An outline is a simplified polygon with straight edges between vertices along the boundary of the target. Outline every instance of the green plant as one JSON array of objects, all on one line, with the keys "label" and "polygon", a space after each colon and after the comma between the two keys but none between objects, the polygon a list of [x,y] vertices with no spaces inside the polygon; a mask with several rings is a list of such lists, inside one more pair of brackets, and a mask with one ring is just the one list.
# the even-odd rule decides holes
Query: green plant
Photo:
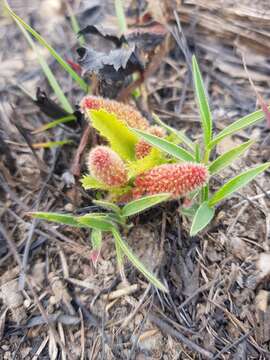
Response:
[{"label": "green plant", "polygon": [[[264,118],[264,111],[257,111],[236,121],[217,134],[213,136],[212,118],[200,71],[195,57],[193,55],[193,75],[195,92],[200,114],[203,137],[203,144],[195,143],[185,134],[165,124],[157,116],[153,116],[159,127],[153,127],[140,113],[130,106],[118,102],[89,95],[84,98],[81,103],[81,110],[88,116],[92,126],[107,142],[106,146],[102,145],[91,149],[87,162],[89,173],[85,174],[81,181],[83,187],[87,190],[97,190],[106,197],[104,201],[94,201],[94,203],[106,209],[106,212],[78,216],[39,212],[32,215],[36,217],[69,225],[91,228],[92,232],[91,240],[94,253],[93,259],[96,259],[101,245],[103,232],[111,232],[114,238],[118,265],[122,269],[124,255],[128,258],[138,270],[142,272],[148,280],[161,290],[166,291],[166,287],[150,272],[146,268],[132,252],[121,235],[121,230],[129,227],[128,218],[163,201],[184,197],[190,205],[181,207],[181,212],[191,218],[191,236],[195,235],[206,227],[214,217],[216,205],[250,182],[269,167],[270,163],[262,164],[243,172],[230,180],[213,193],[209,187],[211,178],[228,166],[252,145],[254,141],[248,141],[213,159],[214,148],[222,139],[258,122]],[[127,203],[121,208],[116,204]]]},{"label": "green plant", "polygon": [[40,212],[30,213],[33,217],[71,226],[91,229],[91,240],[93,252],[93,260],[96,261],[102,245],[102,234],[108,232],[112,234],[114,238],[118,265],[121,271],[123,267],[123,260],[125,255],[131,263],[155,286],[161,290],[166,292],[167,288],[148,270],[146,268],[132,251],[121,235],[120,230],[122,227],[127,229],[131,226],[128,222],[128,218],[169,199],[170,194],[160,194],[156,195],[144,197],[128,203],[121,208],[117,205],[113,203],[105,201],[93,201],[95,205],[96,205],[108,211],[106,212],[92,213],[81,216],[77,216],[65,214],[45,212]]}]

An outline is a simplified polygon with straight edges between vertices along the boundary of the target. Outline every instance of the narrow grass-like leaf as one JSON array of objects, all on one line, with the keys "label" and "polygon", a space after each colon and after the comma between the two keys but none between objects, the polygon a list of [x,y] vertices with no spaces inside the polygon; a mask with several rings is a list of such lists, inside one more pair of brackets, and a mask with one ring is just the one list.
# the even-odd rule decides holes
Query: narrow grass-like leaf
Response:
[{"label": "narrow grass-like leaf", "polygon": [[87,93],[88,89],[88,85],[86,83],[71,67],[55,50],[51,47],[43,37],[39,34],[30,26],[25,22],[11,9],[6,0],[4,0],[4,7],[14,20],[18,21],[41,45],[48,49],[51,54],[57,61],[61,66],[61,67],[67,71],[70,75],[78,84],[82,89],[83,91]]},{"label": "narrow grass-like leaf", "polygon": [[82,227],[84,226],[77,221],[75,216],[67,214],[56,213],[50,212],[31,212],[29,213],[32,217],[58,223],[62,224],[67,225],[78,227]]},{"label": "narrow grass-like leaf", "polygon": [[109,190],[110,188],[109,186],[104,184],[100,182],[90,175],[84,175],[80,181],[81,181],[82,185],[85,190],[95,189],[100,190]]},{"label": "narrow grass-like leaf", "polygon": [[75,121],[76,119],[77,118],[73,115],[69,115],[55,120],[44,125],[33,131],[32,130],[32,134],[37,134],[53,128],[61,124],[63,124],[71,121]]},{"label": "narrow grass-like leaf", "polygon": [[[212,148],[222,140],[226,137],[243,129],[255,124],[256,123],[264,119],[265,118],[265,114],[262,110],[258,110],[241,118],[225,128],[210,142],[209,147]],[[270,110],[270,106],[268,109]]]},{"label": "narrow grass-like leaf", "polygon": [[201,161],[201,152],[200,147],[198,143],[196,143],[195,146],[195,158],[196,162],[200,163]]},{"label": "narrow grass-like leaf", "polygon": [[193,155],[183,148],[172,143],[168,141],[147,133],[143,131],[133,129],[134,132],[140,137],[153,146],[156,147],[161,150],[174,157],[183,161],[195,161]]},{"label": "narrow grass-like leaf", "polygon": [[195,56],[193,54],[192,60],[193,78],[195,89],[196,97],[199,108],[200,116],[202,124],[202,126],[204,134],[204,140],[205,146],[207,149],[210,141],[211,141],[212,133],[212,118],[205,89],[204,86],[203,81],[199,67]]},{"label": "narrow grass-like leaf", "polygon": [[114,237],[116,242],[117,242],[122,251],[127,257],[132,264],[145,276],[148,281],[156,287],[165,292],[168,292],[168,289],[164,286],[166,285],[162,284],[160,280],[158,280],[154,274],[148,270],[146,268],[141,262],[138,257],[134,254],[128,245],[122,238],[118,230],[114,228],[113,227],[112,232]]},{"label": "narrow grass-like leaf", "polygon": [[73,141],[71,140],[63,140],[61,141],[53,141],[41,143],[38,143],[32,144],[32,147],[36,149],[41,148],[53,148],[57,146],[62,146],[64,145],[73,143]]},{"label": "narrow grass-like leaf", "polygon": [[170,133],[174,135],[180,141],[178,142],[182,142],[186,145],[193,151],[194,151],[194,144],[191,139],[189,139],[188,135],[187,137],[183,131],[179,131],[168,125],[163,122],[157,115],[153,113],[152,115],[156,123],[157,123],[166,130]]},{"label": "narrow grass-like leaf", "polygon": [[212,197],[208,202],[208,205],[211,207],[215,205],[219,202],[227,198],[233,193],[246,185],[251,181],[258,175],[264,171],[270,166],[270,162],[264,164],[262,164],[248,170],[235,177],[229,181],[218,190]]},{"label": "narrow grass-like leaf", "polygon": [[121,211],[121,215],[126,217],[134,215],[139,213],[149,208],[167,200],[168,200],[171,194],[165,193],[166,194],[161,194],[146,196],[136,200],[130,202],[123,207]]},{"label": "narrow grass-like leaf", "polygon": [[209,171],[212,175],[217,173],[222,170],[226,167],[230,165],[233,161],[243,154],[254,142],[253,140],[250,140],[232,149],[221,155],[215,160],[211,163],[209,167]]},{"label": "narrow grass-like leaf", "polygon": [[127,32],[127,27],[125,15],[124,8],[122,0],[114,0],[115,5],[115,9],[118,22],[119,27],[121,32],[121,34],[123,34]]},{"label": "narrow grass-like leaf", "polygon": [[22,32],[29,44],[32,48],[37,57],[38,60],[47,79],[50,85],[57,97],[62,106],[67,112],[72,113],[73,111],[72,107],[59,84],[50,68],[47,63],[45,59],[42,55],[29,34],[28,33],[18,20],[14,19],[14,20]]},{"label": "narrow grass-like leaf", "polygon": [[[78,34],[80,30],[80,26],[75,15],[73,10],[71,6],[67,3],[66,4],[67,10],[69,15],[72,29],[74,33],[75,34],[77,35]],[[80,37],[78,39],[80,46],[84,46],[85,44],[85,40],[83,35],[80,35]]]},{"label": "narrow grass-like leaf", "polygon": [[118,214],[119,214],[121,209],[120,208],[120,207],[113,203],[101,200],[93,200],[93,203],[99,206],[108,210],[110,210]]},{"label": "narrow grass-like leaf", "polygon": [[138,141],[138,137],[128,128],[124,121],[118,119],[113,113],[109,113],[104,110],[92,110],[88,112],[92,125],[95,129],[99,131],[101,135],[105,137],[110,144],[112,149],[119,154],[120,158],[131,161],[135,159],[135,146]]},{"label": "narrow grass-like leaf", "polygon": [[89,214],[79,217],[76,218],[76,219],[78,223],[90,228],[99,230],[104,231],[110,231],[114,225],[110,220],[109,221],[106,215],[103,215],[99,216],[96,214]]},{"label": "narrow grass-like leaf", "polygon": [[190,236],[194,236],[200,231],[206,227],[210,222],[213,219],[215,211],[214,208],[210,207],[207,202],[203,202],[197,210],[193,219],[191,228],[190,232]]}]

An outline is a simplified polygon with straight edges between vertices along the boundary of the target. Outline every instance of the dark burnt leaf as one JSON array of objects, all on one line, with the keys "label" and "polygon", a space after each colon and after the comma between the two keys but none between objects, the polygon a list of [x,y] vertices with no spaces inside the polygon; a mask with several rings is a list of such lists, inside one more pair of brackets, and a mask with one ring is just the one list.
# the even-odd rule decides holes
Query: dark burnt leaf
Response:
[{"label": "dark burnt leaf", "polygon": [[77,52],[79,56],[78,62],[80,66],[81,66],[83,70],[83,74],[88,73],[97,73],[104,67],[103,60],[106,55],[105,53],[96,51],[96,50],[89,48],[83,47],[77,48]]},{"label": "dark burnt leaf", "polygon": [[165,37],[168,32],[164,25],[157,22],[152,22],[152,23],[138,27],[130,29],[126,35],[126,39],[129,44],[135,44],[138,49],[142,50],[147,52],[152,50],[156,47],[162,43]]},{"label": "dark burnt leaf", "polygon": [[[39,88],[37,88],[36,96],[36,100],[34,102],[44,114],[53,119],[59,119],[67,116],[72,115],[63,109],[56,103],[48,97],[46,93]],[[80,125],[82,119],[82,115],[78,108],[73,113],[77,121]],[[66,126],[73,127],[75,122],[71,122],[66,124]]]},{"label": "dark burnt leaf", "polygon": [[113,29],[107,29],[97,25],[89,25],[82,29],[78,32],[78,36],[87,35],[87,34],[96,35],[100,37],[113,43],[118,48],[122,46],[122,44],[127,42],[124,36],[122,34],[119,38],[117,35],[114,31]]},{"label": "dark burnt leaf", "polygon": [[91,48],[82,47],[77,50],[79,57],[78,63],[80,64],[83,69],[84,73],[95,73],[99,74],[103,72],[103,74],[108,74],[114,71],[119,72],[123,72],[123,74],[128,75],[135,71],[142,71],[144,67],[137,55],[135,51],[135,46],[131,47],[128,47],[116,49],[111,50],[108,54],[103,52],[99,52]]},{"label": "dark burnt leaf", "polygon": [[37,88],[35,104],[39,107],[42,112],[48,116],[55,119],[63,117],[70,115],[68,112],[61,108],[61,107],[48,97],[46,93],[39,88]]}]

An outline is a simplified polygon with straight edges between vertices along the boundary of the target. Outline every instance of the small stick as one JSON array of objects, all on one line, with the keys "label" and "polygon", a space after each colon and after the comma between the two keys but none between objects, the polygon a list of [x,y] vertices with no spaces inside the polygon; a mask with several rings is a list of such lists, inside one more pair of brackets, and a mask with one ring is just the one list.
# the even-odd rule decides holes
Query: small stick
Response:
[{"label": "small stick", "polygon": [[182,342],[191,349],[199,353],[203,356],[208,359],[213,359],[213,353],[201,347],[192,341],[190,340],[172,327],[167,323],[156,316],[152,314],[149,315],[149,320],[161,329],[161,331],[173,337]]}]

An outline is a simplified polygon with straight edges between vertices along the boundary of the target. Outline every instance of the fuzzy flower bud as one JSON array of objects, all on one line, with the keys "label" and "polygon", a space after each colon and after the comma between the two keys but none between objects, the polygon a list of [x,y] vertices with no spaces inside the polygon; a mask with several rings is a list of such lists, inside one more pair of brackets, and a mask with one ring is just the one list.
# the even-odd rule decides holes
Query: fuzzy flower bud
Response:
[{"label": "fuzzy flower bud", "polygon": [[[139,159],[143,158],[149,154],[151,150],[152,146],[145,141],[146,140],[141,139],[136,145],[135,149],[135,153],[138,160]],[[147,129],[147,133],[154,135],[161,138],[165,137],[166,133],[164,129],[162,127],[156,126],[152,126]]]},{"label": "fuzzy flower bud", "polygon": [[88,95],[83,98],[80,105],[81,111],[84,112],[87,110],[96,110],[103,109],[110,113],[116,114],[117,118],[125,122],[128,126],[136,128],[142,130],[146,130],[149,126],[148,121],[135,109],[132,106],[121,103],[114,100],[105,99],[105,98]]},{"label": "fuzzy flower bud", "polygon": [[187,194],[205,185],[208,179],[208,170],[204,165],[192,163],[182,163],[180,164],[166,164],[155,167],[137,177],[134,184],[135,188],[133,192],[135,198],[144,195],[151,195],[161,193],[171,193],[174,199]]},{"label": "fuzzy flower bud", "polygon": [[124,163],[117,153],[116,153],[107,146],[98,146],[90,151],[88,162],[88,166],[90,174],[99,181],[107,185],[112,186],[121,186],[125,184],[128,179],[127,175],[127,171]]}]

